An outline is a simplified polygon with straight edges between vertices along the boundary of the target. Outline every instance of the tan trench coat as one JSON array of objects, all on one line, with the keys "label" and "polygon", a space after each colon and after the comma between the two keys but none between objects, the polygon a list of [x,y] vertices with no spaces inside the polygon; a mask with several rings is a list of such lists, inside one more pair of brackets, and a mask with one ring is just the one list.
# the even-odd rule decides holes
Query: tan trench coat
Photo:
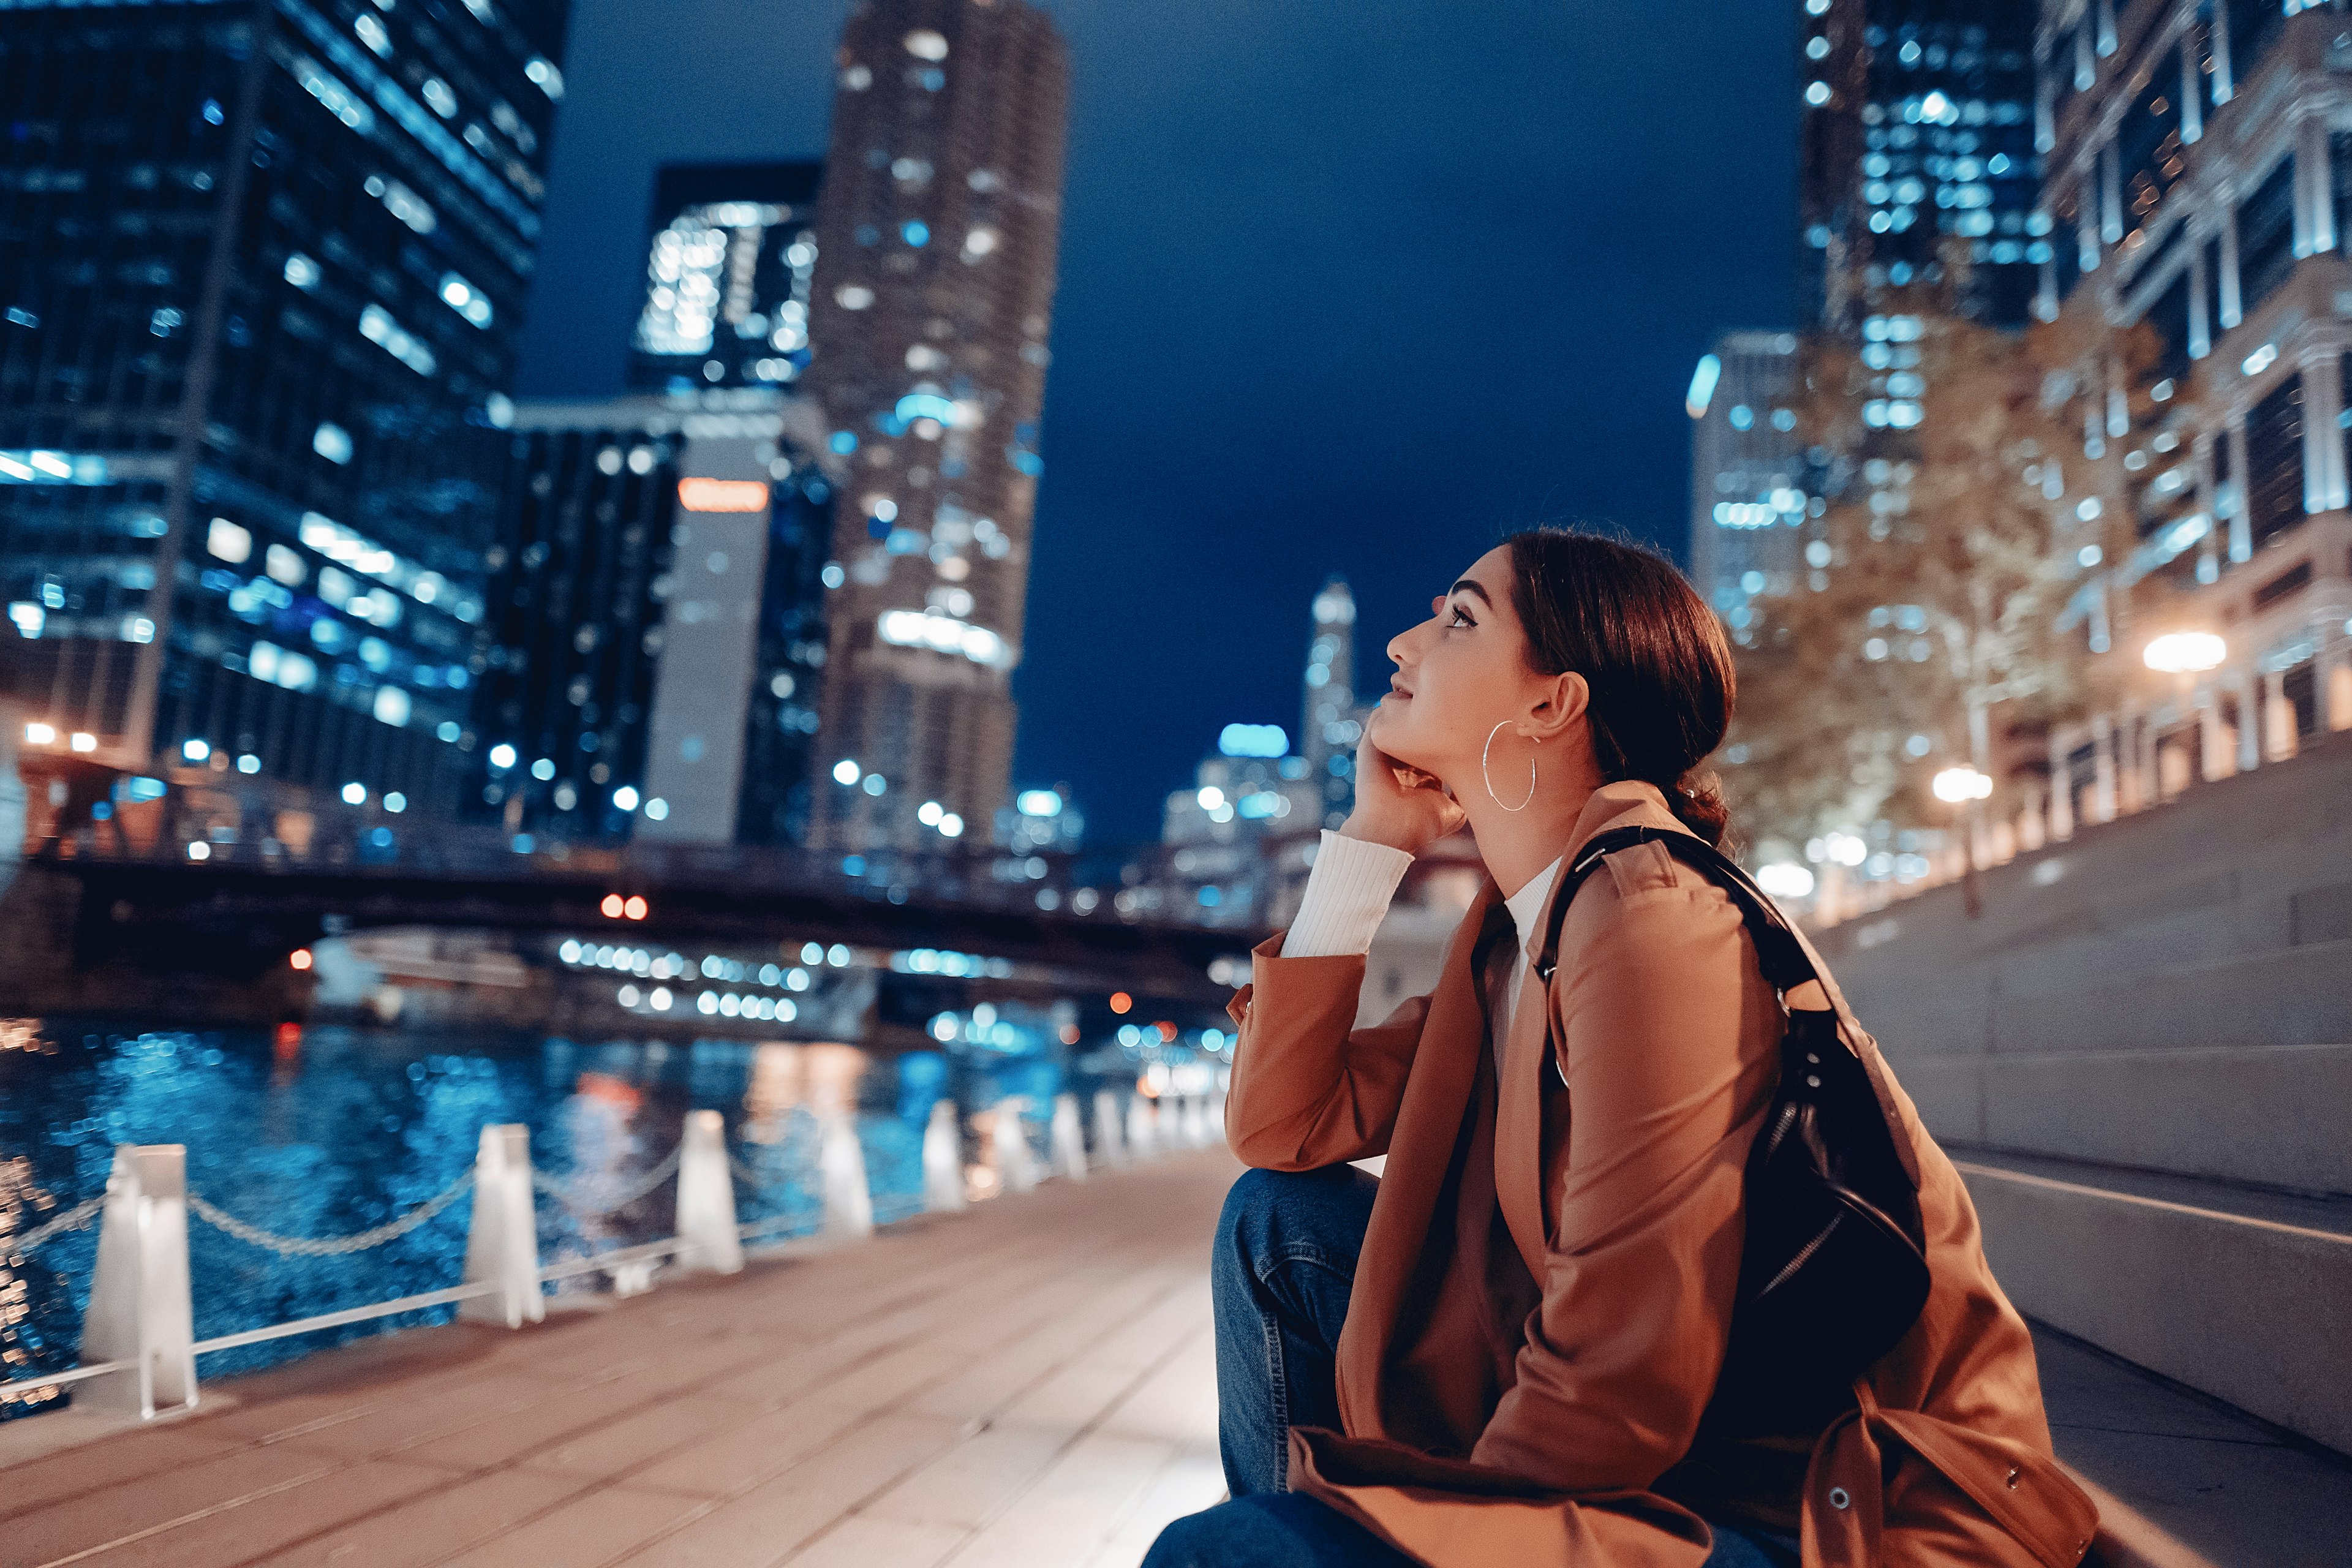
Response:
[{"label": "tan trench coat", "polygon": [[[1806,1568],[1973,1564],[2072,1568],[2090,1543],[2096,1514],[2053,1459],[2029,1333],[1990,1275],[1968,1193],[1834,991],[1846,1032],[1885,1081],[1916,1156],[1933,1289],[1918,1323],[1858,1384],[1856,1408],[1822,1429],[1741,1443],[1712,1442],[1700,1423],[1723,1359],[1741,1252],[1744,1163],[1775,1083],[1782,1014],[1728,898],[1654,845],[1612,855],[1570,908],[1549,995],[1529,976],[1495,1080],[1478,964],[1508,920],[1491,879],[1462,921],[1435,989],[1373,1027],[1351,1029],[1365,966],[1362,957],[1281,957],[1279,933],[1255,950],[1254,978],[1230,1009],[1240,1028],[1226,1116],[1230,1145],[1250,1165],[1296,1171],[1387,1154],[1336,1359],[1343,1431],[1293,1430],[1290,1485],[1326,1500],[1434,1568],[1583,1568],[1591,1564],[1701,1568],[1711,1537],[1691,1510],[1799,1529]],[[1567,852],[1612,826],[1680,827],[1654,786],[1620,782],[1597,791],[1579,817]]]}]

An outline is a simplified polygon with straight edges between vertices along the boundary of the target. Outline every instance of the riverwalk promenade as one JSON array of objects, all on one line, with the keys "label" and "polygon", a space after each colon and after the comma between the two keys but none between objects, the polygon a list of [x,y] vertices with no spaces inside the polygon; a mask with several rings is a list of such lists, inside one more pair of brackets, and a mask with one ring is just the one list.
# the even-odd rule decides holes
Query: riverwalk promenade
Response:
[{"label": "riverwalk promenade", "polygon": [[[1184,1153],[887,1227],[868,1239],[759,1259],[735,1277],[686,1276],[519,1331],[468,1323],[388,1334],[249,1377],[206,1384],[197,1411],[126,1431],[68,1412],[0,1426],[0,1566],[328,1564],[354,1568],[1133,1568],[1161,1525],[1219,1497],[1206,1242],[1235,1163],[1215,1150]],[[2316,1568],[2352,1562],[2352,1475],[2332,1458],[2053,1334],[2039,1336],[2045,1390],[2061,1455],[2097,1490],[2108,1523],[2093,1560],[2107,1568]]]}]

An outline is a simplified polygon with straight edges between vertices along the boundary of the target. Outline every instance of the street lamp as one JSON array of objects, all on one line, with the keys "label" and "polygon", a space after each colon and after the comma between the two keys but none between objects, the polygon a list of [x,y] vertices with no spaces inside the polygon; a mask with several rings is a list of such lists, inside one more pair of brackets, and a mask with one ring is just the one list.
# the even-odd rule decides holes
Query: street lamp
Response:
[{"label": "street lamp", "polygon": [[2144,661],[2150,669],[2162,673],[2189,675],[2205,674],[2220,667],[2226,658],[2227,648],[2223,637],[2207,632],[2177,632],[2161,635],[2149,642],[2144,651]]},{"label": "street lamp", "polygon": [[1969,919],[1980,918],[1982,909],[1976,866],[1976,842],[1980,804],[1992,794],[1992,778],[1972,766],[1965,764],[1943,769],[1935,775],[1930,785],[1937,799],[1965,810],[1963,879],[1964,911]]},{"label": "street lamp", "polygon": [[[2213,752],[2218,736],[2207,715],[2210,698],[2198,690],[2203,678],[2221,666],[2228,656],[2225,639],[2210,632],[2182,631],[2164,634],[2152,639],[2144,649],[2143,661],[2152,671],[2175,676],[2181,700],[2195,715],[2198,748],[2195,771],[2210,780],[2220,772]],[[2161,795],[2161,768],[2157,789]]]},{"label": "street lamp", "polygon": [[1932,782],[1932,789],[1937,798],[1948,804],[1958,804],[1987,799],[1991,794],[1992,779],[1972,766],[1961,765],[1942,770],[1936,774]]}]

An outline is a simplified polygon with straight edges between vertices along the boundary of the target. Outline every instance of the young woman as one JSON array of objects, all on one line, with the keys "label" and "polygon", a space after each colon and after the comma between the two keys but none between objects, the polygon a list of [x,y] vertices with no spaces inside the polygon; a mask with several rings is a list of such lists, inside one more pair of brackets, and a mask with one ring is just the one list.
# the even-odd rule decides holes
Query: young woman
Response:
[{"label": "young woman", "polygon": [[[1240,1032],[1227,1110],[1229,1142],[1249,1166],[1227,1200],[1213,1258],[1223,1456],[1232,1500],[1169,1526],[1146,1568],[1317,1568],[1336,1563],[1477,1568],[2074,1565],[2086,1550],[2096,1518],[2053,1458],[2029,1334],[1987,1271],[1968,1194],[1897,1089],[1889,1091],[1918,1165],[1932,1293],[1916,1326],[1857,1383],[1843,1414],[1732,1434],[1706,1417],[1726,1348],[1743,1244],[1743,1165],[1776,1086],[1784,1010],[1727,896],[1654,843],[1609,855],[1569,906],[1549,984],[1529,969],[1562,865],[1598,833],[1633,824],[1721,838],[1725,808],[1696,768],[1726,732],[1735,682],[1719,624],[1670,563],[1638,549],[1562,530],[1523,532],[1480,558],[1388,652],[1398,669],[1360,743],[1356,809],[1339,833],[1325,832],[1297,920],[1255,951],[1255,981],[1232,1005]],[[1373,1027],[1351,1029],[1371,933],[1414,854],[1467,820],[1490,876],[1454,940],[1436,989]],[[1807,984],[1790,1005],[1836,1007],[1858,1049],[1875,1051],[1834,997]],[[1385,1154],[1377,1181],[1348,1163]]]}]

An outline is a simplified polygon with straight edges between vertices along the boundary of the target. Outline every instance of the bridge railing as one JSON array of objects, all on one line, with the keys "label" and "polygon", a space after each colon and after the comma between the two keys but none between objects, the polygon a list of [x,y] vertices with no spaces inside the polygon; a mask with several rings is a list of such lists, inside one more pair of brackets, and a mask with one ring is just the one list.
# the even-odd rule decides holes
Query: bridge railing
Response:
[{"label": "bridge railing", "polygon": [[[118,1145],[106,1191],[0,1247],[19,1260],[68,1231],[101,1226],[78,1366],[0,1381],[0,1396],[81,1384],[90,1405],[142,1420],[196,1407],[197,1356],[444,1305],[457,1305],[458,1318],[517,1329],[543,1321],[548,1283],[593,1273],[607,1275],[617,1296],[649,1290],[663,1270],[732,1274],[790,1215],[739,1222],[734,1179],[758,1184],[761,1175],[730,1154],[718,1110],[688,1111],[678,1144],[659,1163],[617,1189],[585,1193],[533,1170],[525,1125],[484,1125],[473,1166],[424,1203],[369,1230],[331,1238],[283,1236],[226,1212],[186,1186],[184,1145]],[[291,1257],[332,1258],[380,1247],[421,1226],[469,1194],[472,1201],[463,1275],[456,1285],[199,1340],[195,1338],[187,1231],[192,1218],[256,1247]],[[1125,1118],[1107,1089],[1095,1095],[1093,1164],[1121,1165],[1167,1149],[1207,1146],[1219,1133],[1222,1108],[1209,1097],[1130,1100]],[[1028,1193],[1046,1178],[1086,1181],[1091,1162],[1076,1096],[1064,1093],[1054,1100],[1046,1161],[1039,1162],[1024,1128],[1020,1096],[998,1102],[991,1167],[1003,1192]],[[542,1264],[538,1252],[538,1199],[544,1197],[582,1219],[606,1215],[641,1201],[675,1178],[672,1234],[660,1239]],[[817,1161],[824,1199],[817,1240],[840,1243],[870,1235],[877,1226],[862,1146],[851,1116],[829,1118]],[[968,1202],[960,1111],[950,1100],[935,1101],[922,1143],[925,1212],[961,1212]]]},{"label": "bridge railing", "polygon": [[[920,854],[890,852],[847,857],[789,846],[628,844],[580,844],[438,822],[370,821],[355,813],[351,820],[320,821],[299,841],[265,835],[209,837],[200,831],[86,834],[73,846],[73,858],[114,864],[200,866],[207,869],[331,870],[475,879],[594,877],[647,885],[714,884],[751,880],[766,887],[832,893],[874,884],[919,889],[926,899],[1026,908],[1043,886],[1067,892],[1067,858],[1019,855],[976,842]],[[56,846],[34,845],[29,858],[55,858]],[[1043,863],[1045,877],[1033,876],[1032,860]]]}]

